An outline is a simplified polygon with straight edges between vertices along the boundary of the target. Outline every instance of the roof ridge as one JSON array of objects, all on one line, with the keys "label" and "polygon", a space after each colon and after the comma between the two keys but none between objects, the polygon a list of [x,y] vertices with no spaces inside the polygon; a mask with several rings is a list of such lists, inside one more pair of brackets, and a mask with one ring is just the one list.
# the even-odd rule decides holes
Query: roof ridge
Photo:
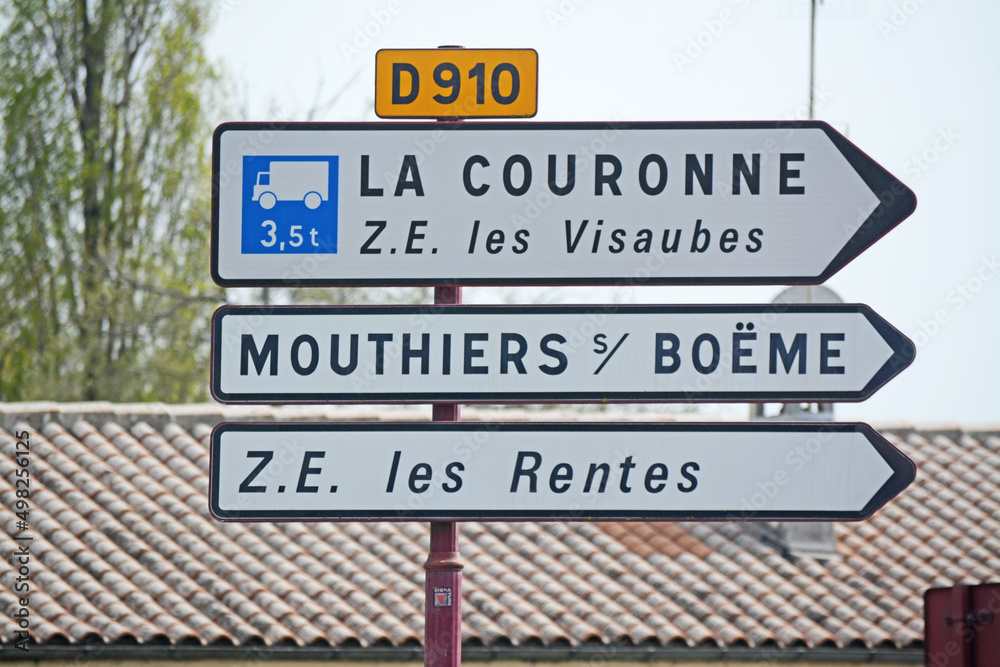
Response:
[{"label": "roof ridge", "polygon": [[[9,431],[19,422],[26,422],[37,430],[47,423],[55,422],[67,428],[82,420],[96,425],[112,420],[129,427],[144,421],[157,430],[169,423],[175,423],[189,431],[196,424],[214,425],[223,421],[328,421],[367,421],[384,420],[427,421],[430,417],[426,405],[363,404],[227,405],[216,402],[175,404],[160,402],[117,403],[108,401],[70,402],[48,401],[29,401],[25,402],[0,402],[0,428]],[[690,421],[729,422],[742,420],[721,418],[713,415],[660,412],[575,411],[571,408],[543,409],[524,407],[498,407],[490,405],[467,405],[462,412],[468,421],[590,421],[602,420],[627,421]],[[869,422],[876,429],[901,435],[924,432],[977,434],[1000,432],[1000,422],[976,422],[964,424],[956,421],[919,423],[894,420]]]}]

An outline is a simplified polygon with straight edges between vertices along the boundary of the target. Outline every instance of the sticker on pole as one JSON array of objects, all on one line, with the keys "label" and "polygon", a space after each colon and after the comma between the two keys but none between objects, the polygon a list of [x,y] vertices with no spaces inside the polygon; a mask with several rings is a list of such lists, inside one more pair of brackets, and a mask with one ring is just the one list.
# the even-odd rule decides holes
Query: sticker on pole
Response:
[{"label": "sticker on pole", "polygon": [[433,591],[434,605],[436,607],[452,607],[452,589],[449,587],[434,587]]},{"label": "sticker on pole", "polygon": [[337,250],[338,212],[338,156],[244,156],[242,180],[242,254],[335,254]]}]

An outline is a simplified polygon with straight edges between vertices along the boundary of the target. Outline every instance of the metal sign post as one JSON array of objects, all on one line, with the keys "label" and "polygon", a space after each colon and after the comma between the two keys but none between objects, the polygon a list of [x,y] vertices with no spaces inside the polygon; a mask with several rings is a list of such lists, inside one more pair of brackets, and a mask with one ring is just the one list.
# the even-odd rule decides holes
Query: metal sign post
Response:
[{"label": "metal sign post", "polygon": [[[462,565],[458,543],[458,522],[430,522],[430,550],[425,566],[425,666],[430,667],[456,667],[461,664],[461,639]],[[456,403],[433,403],[432,421],[437,422],[460,422],[460,405]],[[461,286],[436,286],[434,292],[434,305],[461,305]]]}]

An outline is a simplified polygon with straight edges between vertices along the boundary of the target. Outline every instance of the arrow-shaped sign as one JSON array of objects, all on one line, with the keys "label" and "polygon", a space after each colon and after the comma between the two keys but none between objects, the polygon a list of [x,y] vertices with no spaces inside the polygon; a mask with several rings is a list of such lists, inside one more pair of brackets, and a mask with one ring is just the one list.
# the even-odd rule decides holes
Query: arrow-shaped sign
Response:
[{"label": "arrow-shaped sign", "polygon": [[213,317],[212,394],[222,402],[406,402],[741,401],[856,401],[865,399],[914,360],[914,344],[864,305],[771,304],[744,306],[571,306],[221,307]]},{"label": "arrow-shaped sign", "polygon": [[562,424],[467,423],[375,424],[219,424],[213,433],[210,458],[210,510],[217,519],[242,521],[391,520],[795,520],[859,520],[869,517],[914,480],[915,465],[866,424],[749,423],[745,424],[582,423]]},{"label": "arrow-shaped sign", "polygon": [[917,201],[912,192],[824,122],[640,123],[454,123],[298,124],[228,123],[216,129],[213,148],[212,271],[216,281],[223,286],[285,285],[578,284],[816,284],[824,281],[913,212]]}]

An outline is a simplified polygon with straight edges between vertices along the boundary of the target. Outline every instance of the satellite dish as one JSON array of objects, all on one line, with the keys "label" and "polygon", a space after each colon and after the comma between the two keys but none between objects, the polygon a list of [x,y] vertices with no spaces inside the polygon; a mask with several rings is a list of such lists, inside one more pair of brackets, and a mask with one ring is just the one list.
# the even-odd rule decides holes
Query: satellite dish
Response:
[{"label": "satellite dish", "polygon": [[[794,554],[810,556],[816,558],[832,558],[836,553],[836,536],[832,522],[803,522],[772,522],[760,528]],[[779,413],[770,417],[765,417],[764,404],[751,405],[751,419],[767,418],[784,421],[834,421],[833,403],[804,403],[802,404],[782,404]],[[832,290],[822,285],[808,286],[799,285],[787,288],[774,297],[771,303],[792,304],[810,304],[843,303],[842,299]]]},{"label": "satellite dish", "polygon": [[797,285],[788,288],[779,293],[772,301],[772,303],[796,304],[807,303],[843,303],[843,300],[832,290],[822,285],[808,286]]},{"label": "satellite dish", "polygon": [[[827,421],[833,421],[833,403],[783,403],[777,414],[767,415],[764,404],[753,404],[750,408],[751,419],[805,420],[814,421],[818,420]],[[842,299],[832,290],[822,285],[799,285],[786,288],[772,299],[772,303],[779,304],[820,304],[843,303]]]}]

